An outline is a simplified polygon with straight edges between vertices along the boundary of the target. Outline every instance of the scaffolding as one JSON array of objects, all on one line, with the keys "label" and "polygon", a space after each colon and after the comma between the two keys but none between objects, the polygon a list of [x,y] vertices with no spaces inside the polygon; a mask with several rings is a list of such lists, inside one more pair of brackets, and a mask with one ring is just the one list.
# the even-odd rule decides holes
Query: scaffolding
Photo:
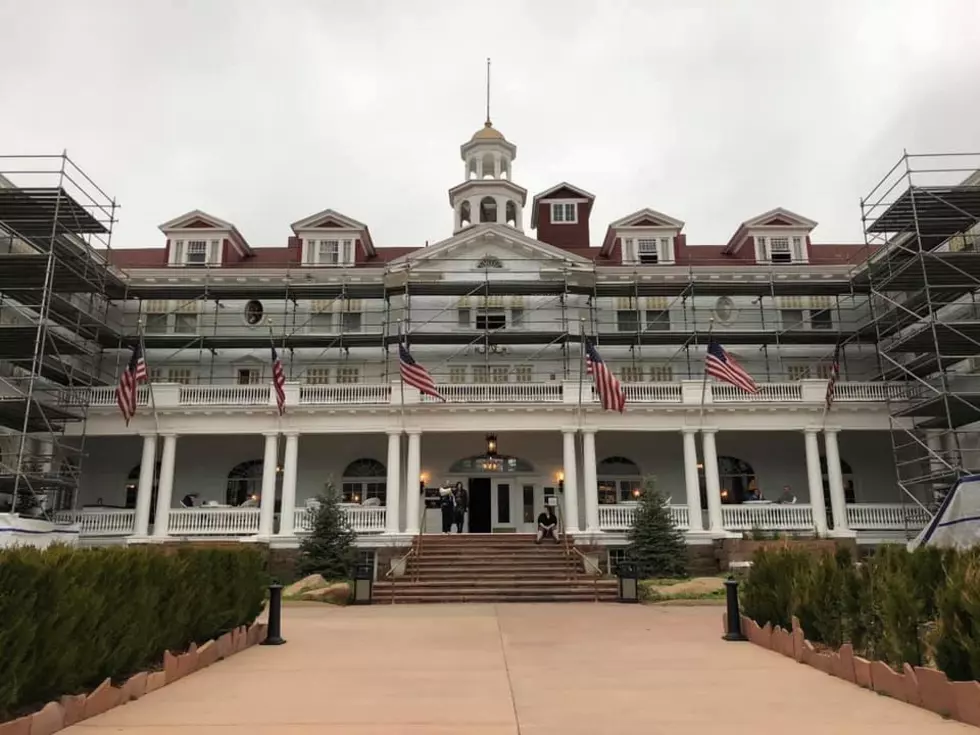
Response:
[{"label": "scaffolding", "polygon": [[980,466],[972,424],[980,420],[980,380],[976,376],[980,361],[980,225],[980,154],[905,154],[860,203],[868,255],[866,267],[854,277],[855,286],[870,293],[873,319],[863,331],[879,344],[880,377],[906,383],[906,390],[891,397],[889,408],[894,459],[903,501],[938,504],[954,481]]},{"label": "scaffolding", "polygon": [[[110,371],[101,364],[104,349],[120,347],[122,315],[111,301],[126,298],[126,284],[108,265],[105,255],[110,250],[112,230],[116,219],[116,203],[65,154],[0,157],[0,397],[0,509],[7,507],[26,515],[39,515],[74,505],[84,450],[89,391],[80,388],[104,384]],[[81,427],[69,437],[65,432],[70,423]]]}]

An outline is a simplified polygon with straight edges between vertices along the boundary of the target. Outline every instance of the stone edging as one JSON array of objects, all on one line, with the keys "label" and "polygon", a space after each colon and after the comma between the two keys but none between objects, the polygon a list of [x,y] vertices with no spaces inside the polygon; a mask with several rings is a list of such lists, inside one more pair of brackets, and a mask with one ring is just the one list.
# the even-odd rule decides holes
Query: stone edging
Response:
[{"label": "stone edging", "polygon": [[196,671],[263,641],[266,637],[267,627],[265,623],[254,623],[250,626],[241,626],[199,647],[194,644],[183,654],[174,655],[168,651],[164,654],[163,669],[159,671],[141,672],[129,677],[121,687],[114,687],[110,679],[106,679],[94,690],[87,694],[63,696],[60,700],[50,702],[37,712],[0,724],[0,735],[51,735],[69,726],[103,713],[172,683]]},{"label": "stone edging", "polygon": [[[793,631],[787,631],[778,626],[774,628],[768,623],[763,627],[745,616],[741,616],[742,630],[750,642],[862,687],[965,723],[980,727],[980,684],[976,681],[950,682],[941,670],[904,664],[902,673],[894,671],[886,662],[870,661],[854,654],[852,644],[843,644],[838,651],[817,651],[811,642],[807,640],[797,618],[792,618]],[[727,613],[723,622],[727,633]]]}]

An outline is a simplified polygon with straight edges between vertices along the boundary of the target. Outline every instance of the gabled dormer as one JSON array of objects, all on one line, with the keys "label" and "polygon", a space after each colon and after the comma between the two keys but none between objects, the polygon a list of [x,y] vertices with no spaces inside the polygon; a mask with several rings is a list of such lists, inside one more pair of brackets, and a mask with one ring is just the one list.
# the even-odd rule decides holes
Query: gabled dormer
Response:
[{"label": "gabled dormer", "polygon": [[166,252],[166,261],[168,266],[177,267],[209,267],[238,262],[252,256],[252,249],[236,227],[232,224],[199,210],[194,210],[162,224],[159,228],[167,237]]},{"label": "gabled dormer", "polygon": [[590,244],[589,219],[595,196],[564,181],[533,197],[531,226],[536,229],[537,239],[559,248],[588,248]]},{"label": "gabled dormer", "polygon": [[302,247],[302,264],[308,266],[339,267],[349,267],[359,262],[364,262],[375,255],[375,249],[367,225],[332,210],[326,209],[292,224],[292,228]]},{"label": "gabled dormer", "polygon": [[743,223],[729,241],[722,252],[737,259],[763,264],[805,264],[809,262],[810,232],[816,227],[817,223],[783,208],[776,208]]},{"label": "gabled dormer", "polygon": [[676,262],[676,249],[685,223],[653,209],[645,208],[612,223],[608,228],[600,252],[602,256],[626,265],[669,265]]}]

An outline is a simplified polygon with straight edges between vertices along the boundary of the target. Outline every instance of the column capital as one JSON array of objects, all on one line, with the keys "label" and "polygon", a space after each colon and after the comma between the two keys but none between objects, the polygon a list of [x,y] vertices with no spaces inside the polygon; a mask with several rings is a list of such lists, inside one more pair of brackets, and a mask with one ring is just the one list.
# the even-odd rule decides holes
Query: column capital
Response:
[{"label": "column capital", "polygon": [[803,433],[808,434],[812,434],[817,435],[823,430],[819,427],[811,426],[807,426],[802,429]]},{"label": "column capital", "polygon": [[823,430],[825,434],[831,434],[836,435],[841,431],[840,427],[832,426],[828,427],[824,427]]},{"label": "column capital", "polygon": [[564,434],[574,434],[578,432],[578,427],[563,426],[559,430]]},{"label": "column capital", "polygon": [[385,433],[390,437],[393,436],[400,436],[403,432],[402,428],[392,428],[386,429]]},{"label": "column capital", "polygon": [[159,436],[163,438],[177,438],[178,434],[172,431],[162,431],[164,432],[159,432]]},{"label": "column capital", "polygon": [[421,435],[423,432],[421,428],[417,427],[407,428],[406,427],[405,432],[408,435]]},{"label": "column capital", "polygon": [[583,434],[584,435],[588,434],[589,435],[595,435],[597,432],[597,428],[585,427],[580,430]]},{"label": "column capital", "polygon": [[155,438],[159,435],[153,431],[149,431],[147,432],[139,432],[139,436],[144,439],[149,438]]},{"label": "column capital", "polygon": [[282,432],[285,437],[298,437],[301,433],[297,430],[287,430]]},{"label": "column capital", "polygon": [[718,428],[714,427],[704,427],[700,430],[702,434],[709,435],[713,435],[718,433]]},{"label": "column capital", "polygon": [[280,433],[277,429],[277,431],[266,431],[262,432],[262,435],[267,438],[273,437],[277,437]]},{"label": "column capital", "polygon": [[681,432],[683,434],[689,434],[694,435],[700,432],[701,429],[693,427],[682,427]]}]

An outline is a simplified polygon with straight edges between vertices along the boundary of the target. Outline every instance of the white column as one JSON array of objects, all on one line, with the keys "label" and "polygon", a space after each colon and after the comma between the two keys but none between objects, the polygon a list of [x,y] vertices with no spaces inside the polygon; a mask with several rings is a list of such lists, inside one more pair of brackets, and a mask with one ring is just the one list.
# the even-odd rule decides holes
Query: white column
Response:
[{"label": "white column", "polygon": [[401,430],[388,430],[387,474],[386,489],[386,534],[397,534],[400,530],[400,485],[401,467],[400,454]]},{"label": "white column", "polygon": [[285,448],[284,453],[280,523],[278,535],[283,536],[294,536],[294,513],[296,505],[296,493],[298,462],[298,431],[284,432],[285,438]]},{"label": "white column", "polygon": [[470,223],[471,225],[480,223],[480,198],[475,198],[470,200]]},{"label": "white column", "polygon": [[807,470],[809,503],[811,506],[815,530],[818,535],[826,535],[828,531],[827,524],[827,519],[820,464],[818,435],[819,429],[815,428],[808,428],[804,430],[806,466]]},{"label": "white column", "polygon": [[501,156],[499,153],[494,155],[494,179],[501,179]]},{"label": "white column", "polygon": [[682,429],[685,476],[686,499],[688,508],[689,532],[702,532],[703,528],[699,475],[697,463],[697,456],[696,437],[697,429],[689,428]]},{"label": "white column", "polygon": [[703,460],[705,476],[709,523],[709,530],[713,533],[723,533],[724,529],[721,504],[720,484],[715,436],[717,429],[703,429]]},{"label": "white column", "polygon": [[506,208],[507,198],[502,196],[494,197],[496,204],[496,222],[502,224],[506,224]]},{"label": "white column", "polygon": [[[476,179],[483,179],[484,175],[483,162],[483,155],[476,157]],[[468,175],[467,178],[468,181]]]},{"label": "white column", "polygon": [[162,434],[164,440],[162,449],[160,475],[158,486],[158,493],[153,532],[153,538],[164,538],[168,535],[169,525],[169,518],[172,498],[175,464],[175,453],[177,436],[173,434]]},{"label": "white column", "polygon": [[570,428],[562,428],[563,440],[564,504],[565,528],[566,532],[578,533],[579,529],[577,476],[576,465],[575,439],[576,429]]},{"label": "white column", "polygon": [[523,209],[515,199],[516,218],[515,223],[515,228],[520,231],[523,231]]},{"label": "white column", "polygon": [[420,533],[420,484],[421,462],[420,451],[421,429],[408,429],[407,464],[405,485],[406,493],[406,533],[414,535]]},{"label": "white column", "polygon": [[848,535],[846,512],[846,502],[844,492],[838,444],[838,429],[825,429],[825,451],[832,515],[834,522],[834,535]]},{"label": "white column", "polygon": [[595,444],[595,429],[583,429],[583,479],[586,515],[586,527],[588,532],[596,532],[600,531],[598,501],[597,466]]},{"label": "white column", "polygon": [[276,472],[278,457],[278,432],[264,432],[265,443],[260,503],[260,512],[258,536],[267,538],[273,534],[276,487]]},{"label": "white column", "polygon": [[134,536],[145,538],[149,532],[149,524],[156,459],[156,434],[146,434],[143,438],[143,444],[135,512]]}]

